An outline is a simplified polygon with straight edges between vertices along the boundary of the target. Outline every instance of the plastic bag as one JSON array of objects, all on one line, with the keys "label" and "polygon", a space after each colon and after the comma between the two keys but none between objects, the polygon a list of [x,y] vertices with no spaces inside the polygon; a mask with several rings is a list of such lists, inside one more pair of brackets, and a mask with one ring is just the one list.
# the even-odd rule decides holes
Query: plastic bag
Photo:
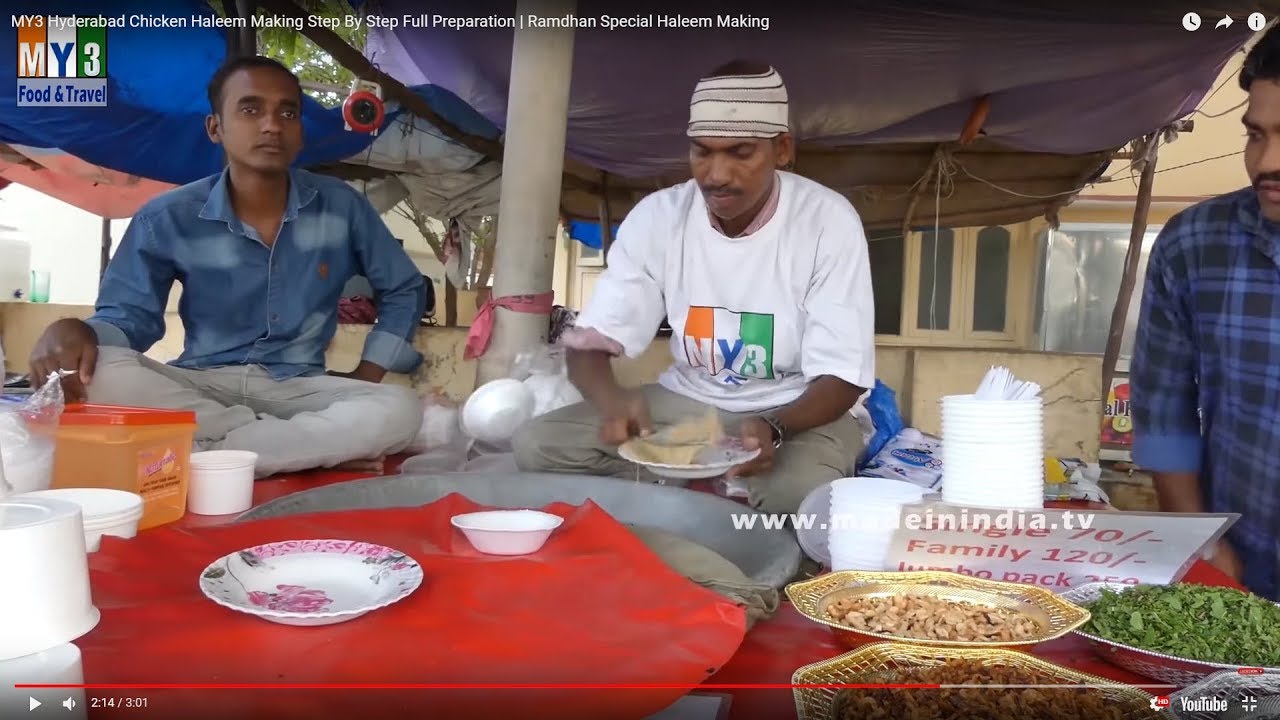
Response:
[{"label": "plastic bag", "polygon": [[1102,471],[1100,465],[1075,458],[1061,458],[1051,457],[1046,459],[1045,499],[1049,501],[1084,501],[1110,503],[1109,497],[1100,484]]},{"label": "plastic bag", "polygon": [[442,392],[437,390],[423,398],[423,422],[418,434],[413,442],[406,448],[404,452],[421,453],[455,444],[461,434],[461,430],[459,417],[460,413],[458,405]]},{"label": "plastic bag", "polygon": [[897,405],[895,392],[878,379],[875,386],[869,394],[865,407],[875,429],[874,435],[868,443],[864,457],[869,461],[873,461],[887,445],[902,432],[905,427]]},{"label": "plastic bag", "polygon": [[564,348],[551,345],[544,345],[533,351],[520,354],[514,361],[510,377],[522,381],[535,398],[534,417],[583,401],[583,397],[568,377]]},{"label": "plastic bag", "polygon": [[860,472],[860,476],[885,478],[909,482],[928,489],[934,489],[939,486],[942,478],[943,465],[941,457],[942,440],[924,434],[913,428],[907,428],[886,444]]},{"label": "plastic bag", "polygon": [[56,430],[65,407],[65,402],[61,384],[55,377],[21,403],[0,402],[0,496],[47,490],[52,483],[54,455],[56,444]]}]

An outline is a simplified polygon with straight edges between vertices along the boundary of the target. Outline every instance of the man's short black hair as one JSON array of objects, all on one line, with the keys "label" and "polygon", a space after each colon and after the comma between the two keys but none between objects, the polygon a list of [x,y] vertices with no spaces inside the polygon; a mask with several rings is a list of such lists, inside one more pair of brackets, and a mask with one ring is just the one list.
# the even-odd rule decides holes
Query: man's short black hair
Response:
[{"label": "man's short black hair", "polygon": [[1270,29],[1258,40],[1248,54],[1243,64],[1239,77],[1239,85],[1247,93],[1255,80],[1266,80],[1280,82],[1280,25]]},{"label": "man's short black hair", "polygon": [[251,55],[237,57],[229,60],[216,70],[209,83],[207,91],[212,113],[216,115],[220,114],[223,101],[223,88],[228,78],[236,72],[243,69],[266,68],[277,70],[291,78],[298,88],[299,99],[301,103],[302,89],[298,77],[280,62],[264,56]]}]

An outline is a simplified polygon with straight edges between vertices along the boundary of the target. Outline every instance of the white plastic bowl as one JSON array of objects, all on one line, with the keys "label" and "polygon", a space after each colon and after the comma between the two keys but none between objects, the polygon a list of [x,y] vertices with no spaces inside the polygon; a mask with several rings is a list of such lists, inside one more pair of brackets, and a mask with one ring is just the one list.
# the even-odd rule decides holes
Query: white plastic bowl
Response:
[{"label": "white plastic bowl", "polygon": [[191,471],[187,497],[187,509],[193,514],[211,516],[227,515],[245,512],[252,507],[256,465],[258,454],[250,451],[217,450],[192,453],[190,460]]},{"label": "white plastic bowl", "polygon": [[533,417],[536,401],[532,392],[520,381],[508,378],[490,381],[474,391],[465,403],[462,413],[462,424],[465,432],[472,438],[489,443],[500,443],[511,440],[518,429]]},{"label": "white plastic bowl", "polygon": [[4,632],[0,633],[0,661],[37,653],[77,639],[93,629],[101,616],[92,602],[81,509],[76,503],[49,498],[21,497],[0,501],[0,598],[0,618],[4,618]]},{"label": "white plastic bowl", "polygon": [[107,535],[128,539],[136,536],[139,522],[144,512],[143,498],[138,494],[120,490],[101,488],[65,488],[29,493],[21,496],[27,498],[48,498],[67,501],[78,505],[82,508],[83,526],[87,552],[95,552],[99,549],[102,536]]},{"label": "white plastic bowl", "polygon": [[476,550],[485,554],[513,556],[531,554],[541,549],[555,529],[563,523],[563,518],[552,514],[531,510],[499,510],[463,514],[452,517],[451,524],[460,530]]}]

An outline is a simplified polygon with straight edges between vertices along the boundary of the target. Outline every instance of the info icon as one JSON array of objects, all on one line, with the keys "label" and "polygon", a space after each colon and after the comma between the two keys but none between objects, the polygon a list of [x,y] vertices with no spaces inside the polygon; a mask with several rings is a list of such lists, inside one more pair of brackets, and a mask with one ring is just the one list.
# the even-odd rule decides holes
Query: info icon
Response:
[{"label": "info icon", "polygon": [[1262,30],[1267,24],[1267,18],[1263,13],[1255,12],[1248,16],[1247,21],[1248,27],[1253,31],[1257,32]]}]

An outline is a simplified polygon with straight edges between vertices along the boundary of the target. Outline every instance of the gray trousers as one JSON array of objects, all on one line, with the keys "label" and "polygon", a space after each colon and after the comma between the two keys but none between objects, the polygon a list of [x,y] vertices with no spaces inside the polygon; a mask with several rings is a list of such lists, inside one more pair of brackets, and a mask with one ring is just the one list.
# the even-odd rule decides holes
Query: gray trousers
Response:
[{"label": "gray trousers", "polygon": [[324,375],[277,380],[257,365],[192,370],[162,364],[132,350],[101,346],[95,372],[87,389],[89,403],[191,410],[197,414],[196,447],[201,450],[246,450],[258,453],[257,477],[334,466],[348,461],[378,458],[402,450],[415,439],[422,423],[422,402],[411,388]]},{"label": "gray trousers", "polygon": [[[802,433],[784,443],[775,456],[772,469],[768,474],[743,478],[748,487],[750,505],[764,512],[795,513],[803,499],[814,489],[828,482],[850,475],[863,446],[861,428],[850,414],[831,423]],[[530,422],[514,440],[515,461],[520,469],[527,472],[577,473],[621,477],[636,477],[636,465],[619,457],[614,447],[603,444],[599,438],[600,417],[588,403],[578,403],[543,415]],[[705,405],[656,385],[642,387],[655,428],[706,412]],[[750,414],[719,413],[727,432],[736,432],[738,424]]]}]

